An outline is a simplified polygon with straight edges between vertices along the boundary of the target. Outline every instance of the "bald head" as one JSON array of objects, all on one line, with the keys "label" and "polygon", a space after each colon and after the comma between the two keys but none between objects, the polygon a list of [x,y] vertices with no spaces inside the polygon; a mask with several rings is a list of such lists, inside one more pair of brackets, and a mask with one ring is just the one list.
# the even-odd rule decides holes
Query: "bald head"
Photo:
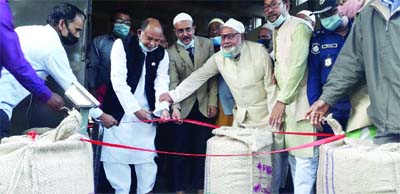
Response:
[{"label": "bald head", "polygon": [[160,22],[156,19],[152,18],[148,18],[143,21],[141,25],[141,29],[138,30],[138,33],[139,39],[148,50],[152,50],[158,47],[162,38],[163,34],[162,28]]}]

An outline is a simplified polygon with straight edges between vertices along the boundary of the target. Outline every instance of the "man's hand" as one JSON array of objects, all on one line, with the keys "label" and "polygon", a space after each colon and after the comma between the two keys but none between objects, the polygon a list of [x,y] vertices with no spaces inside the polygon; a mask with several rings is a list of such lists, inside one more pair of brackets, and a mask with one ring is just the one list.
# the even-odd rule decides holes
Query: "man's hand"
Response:
[{"label": "man's hand", "polygon": [[273,108],[273,109],[270,115],[269,121],[269,125],[274,128],[275,126],[277,129],[281,129],[281,124],[282,126],[285,111],[286,105],[281,102],[277,101]]},{"label": "man's hand", "polygon": [[160,116],[161,121],[159,122],[161,123],[165,123],[168,122],[163,120],[167,120],[170,119],[170,114],[168,110],[163,110]]},{"label": "man's hand", "polygon": [[171,103],[172,105],[173,101],[171,97],[168,92],[161,94],[159,100],[159,102],[167,101],[170,105]]},{"label": "man's hand", "polygon": [[208,116],[210,118],[212,118],[216,116],[217,112],[217,107],[216,106],[208,105],[208,110],[207,108],[208,112],[207,110]]},{"label": "man's hand", "polygon": [[118,125],[118,121],[112,116],[108,114],[104,113],[97,119],[100,119],[104,126],[104,127],[109,128],[110,128],[115,125]]},{"label": "man's hand", "polygon": [[307,112],[305,118],[310,120],[310,123],[320,129],[321,129],[321,123],[323,120],[323,116],[326,114],[330,107],[329,104],[328,104],[322,100],[318,100],[313,104]]},{"label": "man's hand", "polygon": [[270,79],[272,79],[272,83],[273,85],[277,85],[277,81],[275,75],[276,74],[272,74],[272,78]]},{"label": "man's hand", "polygon": [[181,120],[181,117],[180,110],[177,108],[173,108],[172,117],[172,119],[177,119],[179,120],[174,123],[181,124],[184,122]]},{"label": "man's hand", "polygon": [[64,108],[64,102],[63,98],[56,93],[53,92],[51,98],[47,101],[47,105],[51,107],[51,108],[55,110],[60,110],[63,106]]},{"label": "man's hand", "polygon": [[141,109],[139,110],[134,113],[137,118],[142,121],[146,120],[150,120],[151,118],[151,112],[147,110],[143,109]]}]

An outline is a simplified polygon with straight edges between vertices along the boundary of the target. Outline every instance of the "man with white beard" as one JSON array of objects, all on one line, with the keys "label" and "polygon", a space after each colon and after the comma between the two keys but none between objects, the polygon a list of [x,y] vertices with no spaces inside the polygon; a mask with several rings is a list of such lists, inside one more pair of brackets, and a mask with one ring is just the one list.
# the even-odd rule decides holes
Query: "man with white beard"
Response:
[{"label": "man with white beard", "polygon": [[[272,80],[273,66],[269,55],[265,47],[261,44],[244,40],[243,34],[245,31],[244,25],[240,22],[231,18],[221,27],[221,50],[213,55],[203,66],[195,71],[174,89],[160,96],[160,102],[165,101],[172,103],[180,102],[190,95],[207,80],[220,73],[231,91],[236,104],[233,110],[234,121],[232,126],[258,127],[263,128],[268,126],[268,117],[272,109],[272,105],[276,102],[275,97],[275,85]],[[273,171],[273,177],[280,176],[278,171]],[[273,149],[279,149],[277,142],[274,142]]]},{"label": "man with white beard", "polygon": [[269,112],[267,107],[272,100],[272,94],[276,88],[272,82],[272,63],[268,53],[264,46],[260,44],[244,40],[243,34],[245,29],[242,23],[232,18],[223,25],[221,32],[222,39],[221,50],[213,55],[202,67],[195,71],[174,89],[160,96],[160,102],[167,101],[170,103],[175,103],[183,100],[209,79],[220,73],[231,91],[236,102],[233,112],[234,116],[234,121],[233,126],[251,126],[262,127],[267,126]]}]

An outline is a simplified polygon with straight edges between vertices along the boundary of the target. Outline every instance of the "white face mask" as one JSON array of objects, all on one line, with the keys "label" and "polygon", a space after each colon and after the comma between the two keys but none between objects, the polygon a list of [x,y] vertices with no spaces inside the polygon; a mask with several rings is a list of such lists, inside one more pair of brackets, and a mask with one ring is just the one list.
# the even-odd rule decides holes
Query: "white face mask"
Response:
[{"label": "white face mask", "polygon": [[158,46],[151,49],[149,49],[140,41],[139,40],[139,44],[143,51],[147,53],[147,52],[151,52],[157,49],[158,47]]},{"label": "white face mask", "polygon": [[185,48],[186,49],[194,47],[194,39],[192,39],[190,43],[186,45],[178,39],[177,41],[177,45],[178,44]]},{"label": "white face mask", "polygon": [[281,25],[286,19],[286,17],[281,14],[274,22],[269,22],[271,21],[267,20],[268,24],[272,25],[275,29],[276,28],[280,26],[281,26]]}]

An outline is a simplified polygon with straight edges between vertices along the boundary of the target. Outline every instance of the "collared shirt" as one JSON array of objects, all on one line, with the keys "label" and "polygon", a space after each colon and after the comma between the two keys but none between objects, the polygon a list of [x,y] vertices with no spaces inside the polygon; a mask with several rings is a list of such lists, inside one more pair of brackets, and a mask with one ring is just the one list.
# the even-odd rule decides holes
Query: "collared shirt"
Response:
[{"label": "collared shirt", "polygon": [[104,34],[106,35],[101,35],[94,38],[88,53],[89,62],[87,67],[88,71],[88,84],[89,88],[96,88],[100,86],[109,82],[110,78],[110,65],[111,67],[110,55],[112,47],[116,38],[113,34]]},{"label": "collared shirt", "polygon": [[[135,112],[142,109],[149,110],[149,107],[145,91],[145,80],[146,66],[144,61],[141,77],[136,88],[135,92],[132,94],[130,86],[127,83],[127,75],[128,71],[126,67],[127,60],[126,59],[126,53],[121,39],[117,39],[114,44],[112,48],[110,57],[111,59],[111,80],[113,88],[117,96],[120,103],[124,110],[125,114],[130,115],[134,115]],[[155,90],[156,100],[155,109],[153,113],[157,116],[160,116],[162,110],[169,109],[169,104],[166,102],[159,103],[159,96],[163,93],[168,92],[169,88],[169,77],[168,73],[169,65],[169,59],[168,52],[165,52],[163,59],[160,62],[157,71],[157,75],[154,86]],[[145,56],[148,53],[144,52]]]},{"label": "collared shirt", "polygon": [[45,102],[49,100],[52,94],[50,90],[46,86],[43,80],[38,77],[35,72],[30,65],[26,60],[21,50],[19,42],[18,37],[14,30],[14,26],[12,22],[12,18],[11,11],[8,5],[5,0],[0,0],[0,66],[0,71],[3,65],[27,90],[28,90],[41,101]]},{"label": "collared shirt", "polygon": [[[46,79],[48,75],[52,76],[59,85],[65,90],[69,88],[72,82],[77,82],[77,79],[73,73],[68,60],[67,54],[56,31],[49,25],[44,26],[25,26],[14,29],[18,35],[21,44],[21,48],[24,53],[25,57],[30,63],[35,71],[42,79]],[[0,94],[0,109],[3,109],[8,115],[11,118],[13,108],[29,94],[15,79],[8,71],[2,71],[2,77],[0,80]],[[97,118],[103,113],[100,109],[91,109],[90,113],[92,117]]]},{"label": "collared shirt", "polygon": [[381,0],[383,4],[383,5],[387,6],[390,10],[391,14],[395,12],[400,6],[400,0]]}]

